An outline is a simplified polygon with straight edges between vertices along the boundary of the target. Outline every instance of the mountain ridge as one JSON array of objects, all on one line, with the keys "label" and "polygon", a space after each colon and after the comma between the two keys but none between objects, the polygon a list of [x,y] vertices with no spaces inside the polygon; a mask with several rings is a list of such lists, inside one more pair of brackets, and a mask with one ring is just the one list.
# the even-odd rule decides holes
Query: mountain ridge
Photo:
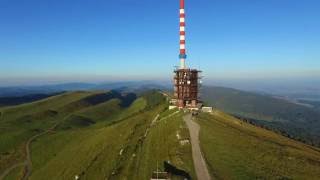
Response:
[{"label": "mountain ridge", "polygon": [[202,91],[202,98],[205,99],[207,104],[241,118],[243,118],[255,123],[276,131],[284,132],[296,139],[310,144],[320,146],[320,109],[308,107],[277,98],[267,95],[263,95],[255,93],[247,92],[229,88],[217,87],[204,87]]}]

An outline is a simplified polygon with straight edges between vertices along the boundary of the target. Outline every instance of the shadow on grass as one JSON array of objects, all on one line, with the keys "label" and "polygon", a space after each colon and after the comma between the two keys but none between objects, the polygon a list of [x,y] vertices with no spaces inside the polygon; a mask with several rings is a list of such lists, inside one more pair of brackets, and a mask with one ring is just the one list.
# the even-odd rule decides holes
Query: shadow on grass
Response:
[{"label": "shadow on grass", "polygon": [[187,180],[191,180],[191,176],[185,171],[177,168],[169,163],[165,161],[164,162],[164,167],[165,171],[174,175],[181,176],[187,179]]}]

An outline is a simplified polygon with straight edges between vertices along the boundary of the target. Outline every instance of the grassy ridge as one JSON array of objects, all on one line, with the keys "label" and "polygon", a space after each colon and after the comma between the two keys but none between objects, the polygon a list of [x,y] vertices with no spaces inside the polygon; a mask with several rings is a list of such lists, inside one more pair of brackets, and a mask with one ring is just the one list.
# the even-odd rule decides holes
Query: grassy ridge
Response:
[{"label": "grassy ridge", "polygon": [[[0,121],[0,173],[13,164],[24,160],[26,155],[25,152],[25,142],[31,137],[42,132],[58,123],[61,124],[67,123],[69,127],[82,125],[91,122],[89,125],[101,119],[96,119],[100,116],[116,113],[118,106],[113,107],[114,103],[108,101],[114,97],[121,98],[121,104],[128,99],[115,92],[96,92],[94,91],[90,92],[78,91],[76,92],[70,92],[55,96],[36,102],[10,107],[0,109],[1,114]],[[84,112],[94,106],[98,106],[97,111],[98,109],[101,113],[94,116],[88,112],[89,119],[88,117],[78,118],[78,112]],[[110,108],[106,113],[102,113],[103,108]],[[121,109],[129,109],[125,107],[121,107]],[[108,104],[103,107],[104,103]],[[132,101],[131,96],[129,101]]]},{"label": "grassy ridge", "polygon": [[265,130],[240,121],[232,117],[221,112],[215,112],[214,115],[205,114],[201,114],[198,118],[197,122],[201,125],[200,139],[203,152],[210,168],[212,176],[224,179],[253,179],[257,178],[270,179],[315,179],[320,176],[320,150],[316,148],[297,142],[279,135],[270,131]]},{"label": "grassy ridge", "polygon": [[[0,123],[1,127],[5,127],[13,132],[1,132],[2,144],[0,163],[0,172],[16,162],[25,160],[24,145],[28,138],[45,130],[55,123],[59,123],[58,127],[48,134],[38,137],[31,145],[32,173],[30,179],[68,179],[73,179],[76,174],[85,179],[117,179],[121,178],[136,179],[149,179],[152,173],[156,169],[158,160],[160,169],[165,161],[169,161],[174,165],[194,175],[190,145],[180,145],[176,136],[179,132],[181,137],[187,139],[188,135],[180,114],[160,121],[151,126],[153,120],[159,112],[163,118],[173,112],[166,110],[167,105],[163,96],[155,91],[143,93],[137,100],[133,94],[121,95],[115,92],[76,92],[63,94],[33,103],[2,109],[4,115]],[[16,168],[5,178],[13,179],[22,175],[23,168]],[[14,131],[18,136],[12,136]],[[177,176],[172,179],[179,179]],[[24,121],[28,124],[20,123]]]},{"label": "grassy ridge", "polygon": [[283,132],[293,138],[313,145],[320,146],[320,113],[319,108],[312,108],[294,103],[283,99],[275,98],[271,96],[247,92],[229,88],[217,87],[204,87],[202,90],[202,97],[208,104],[228,113],[248,119],[256,124],[264,126],[275,131]]},{"label": "grassy ridge", "polygon": [[71,93],[67,93],[52,97],[39,101],[27,104],[20,105],[12,107],[4,108],[0,109],[1,113],[0,122],[0,173],[6,168],[15,163],[20,162],[24,159],[25,155],[24,150],[25,143],[28,139],[34,135],[39,133],[52,126],[56,123],[62,120],[66,114],[60,113],[56,110],[60,107],[67,104],[80,99],[89,95],[95,94],[92,92],[75,92]]}]

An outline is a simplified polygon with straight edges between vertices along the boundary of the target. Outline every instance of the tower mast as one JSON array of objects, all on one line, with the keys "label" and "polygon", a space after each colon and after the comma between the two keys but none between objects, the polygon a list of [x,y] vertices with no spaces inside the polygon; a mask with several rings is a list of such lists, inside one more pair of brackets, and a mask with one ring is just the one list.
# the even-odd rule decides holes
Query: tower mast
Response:
[{"label": "tower mast", "polygon": [[185,20],[185,0],[179,0],[180,2],[179,14],[180,20],[179,19],[180,35],[180,42],[179,40],[180,48],[179,58],[180,60],[180,67],[174,70],[174,98],[172,102],[175,106],[181,109],[185,109],[185,108],[193,110],[198,110],[201,106],[199,99],[199,80],[201,77],[199,74],[201,71],[187,67],[185,62],[187,57],[186,52],[186,38],[185,25],[186,27]]},{"label": "tower mast", "polygon": [[185,43],[186,45],[186,40],[185,35],[186,37],[185,28],[185,2],[184,0],[180,0],[180,33],[180,52],[179,56],[180,62],[180,69],[184,69],[186,68],[186,64],[185,62],[187,57],[186,52],[186,48]]}]

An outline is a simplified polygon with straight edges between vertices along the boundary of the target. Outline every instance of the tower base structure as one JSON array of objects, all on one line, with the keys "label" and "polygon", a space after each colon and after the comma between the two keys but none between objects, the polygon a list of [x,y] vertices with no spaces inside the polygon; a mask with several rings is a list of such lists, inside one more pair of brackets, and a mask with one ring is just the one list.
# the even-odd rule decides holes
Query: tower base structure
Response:
[{"label": "tower base structure", "polygon": [[180,109],[185,109],[198,110],[201,108],[202,104],[199,98],[199,94],[200,82],[201,77],[200,74],[202,72],[196,69],[184,69],[180,68],[182,69],[176,69],[174,72],[174,100],[173,98],[172,104],[176,106]]}]

